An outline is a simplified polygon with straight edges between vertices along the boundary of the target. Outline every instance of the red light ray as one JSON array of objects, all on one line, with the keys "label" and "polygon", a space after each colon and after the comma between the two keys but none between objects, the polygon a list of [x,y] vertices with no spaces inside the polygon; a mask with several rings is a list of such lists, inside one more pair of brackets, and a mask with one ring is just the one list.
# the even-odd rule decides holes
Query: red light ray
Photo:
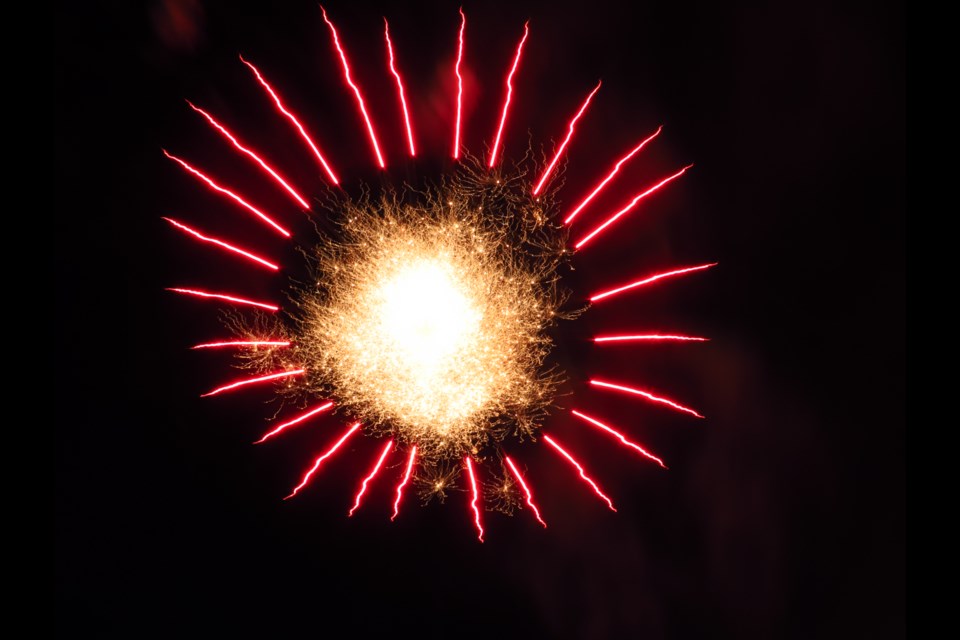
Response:
[{"label": "red light ray", "polygon": [[474,523],[478,533],[478,539],[482,544],[484,532],[481,522],[479,509],[477,503],[479,496],[479,492],[472,463],[471,458],[468,456],[465,457],[465,467],[467,471],[470,482],[472,496],[470,505],[474,515]]},{"label": "red light ray", "polygon": [[411,157],[416,157],[416,152],[414,138],[405,96],[405,92],[403,82],[401,76],[395,66],[395,58],[391,40],[389,34],[389,28],[386,17],[384,19],[386,44],[389,56],[389,68],[396,81],[398,89],[398,94],[401,105],[405,123]]},{"label": "red light ray", "polygon": [[294,114],[286,109],[278,95],[264,78],[258,69],[241,55],[239,58],[243,64],[249,67],[262,87],[266,90],[273,100],[276,107],[298,131],[302,139],[309,147],[327,174],[331,182],[335,185],[339,184],[337,177],[318,148]]},{"label": "red light ray", "polygon": [[621,292],[640,287],[653,283],[662,279],[683,275],[689,273],[708,269],[718,265],[718,263],[707,264],[677,269],[666,272],[657,273],[640,280],[609,290],[590,296],[589,301],[594,302],[612,296]]},{"label": "red light ray", "polygon": [[194,110],[199,113],[214,127],[225,137],[232,143],[234,147],[251,158],[282,187],[305,209],[309,210],[310,206],[281,176],[254,152],[244,146],[223,126],[208,113],[187,100],[187,104]]},{"label": "red light ray", "polygon": [[396,496],[393,507],[394,507],[393,515],[391,517],[391,521],[395,520],[399,513],[399,507],[403,494],[403,490],[409,481],[413,471],[417,448],[415,444],[411,448],[408,459],[403,478],[396,488]]},{"label": "red light ray", "polygon": [[590,384],[594,386],[605,388],[643,397],[653,402],[663,404],[671,407],[679,411],[684,412],[699,418],[705,417],[692,409],[677,403],[669,399],[657,396],[649,392],[625,386],[594,379],[590,379]]},{"label": "red light ray", "polygon": [[198,290],[182,288],[168,288],[165,290],[198,297],[223,300],[233,303],[254,306],[272,311],[278,311],[280,307],[267,303],[254,301],[229,295],[213,293]]},{"label": "red light ray", "polygon": [[315,460],[313,467],[305,474],[301,482],[284,500],[287,500],[293,497],[303,488],[307,485],[313,475],[319,468],[322,462],[334,454],[343,444],[349,437],[359,429],[361,423],[357,422],[351,426],[347,432],[328,450]]},{"label": "red light ray", "polygon": [[207,343],[198,344],[191,347],[191,349],[226,348],[227,347],[240,347],[244,346],[257,347],[261,346],[268,347],[288,347],[292,342],[286,341],[252,340],[254,341],[227,341]]},{"label": "red light ray", "polygon": [[594,337],[594,343],[624,342],[637,341],[693,341],[700,342],[709,341],[709,338],[680,335],[647,334],[630,334],[626,335],[612,335],[598,336]]},{"label": "red light ray", "polygon": [[496,163],[502,135],[504,128],[513,91],[512,80],[518,67],[522,52],[523,46],[528,36],[529,30],[529,21],[524,26],[524,33],[518,45],[515,57],[512,66],[506,79],[506,83],[507,93],[505,99],[499,124],[489,159],[489,167],[493,168]]},{"label": "red light ray", "polygon": [[299,375],[305,373],[305,369],[298,369],[294,370],[284,371],[257,377],[245,379],[216,388],[209,392],[201,395],[200,397],[210,397],[234,389],[249,385]]},{"label": "red light ray", "polygon": [[181,165],[183,168],[203,181],[211,188],[216,191],[226,195],[250,211],[273,228],[286,237],[290,237],[291,234],[268,216],[236,194],[229,190],[216,184],[213,180],[181,159],[172,155],[165,150],[162,150],[165,156]]},{"label": "red light ray", "polygon": [[683,175],[683,174],[694,165],[690,164],[674,174],[662,180],[652,187],[639,194],[626,206],[611,216],[601,224],[575,244],[575,249],[579,249],[598,234],[629,212],[643,199],[649,195],[654,193],[667,184]]},{"label": "red light ray", "polygon": [[328,410],[335,404],[331,401],[327,402],[304,413],[290,420],[279,425],[256,441],[252,444],[261,444],[269,439],[278,435],[288,428],[296,425],[318,414]]},{"label": "red light ray", "polygon": [[543,520],[537,507],[534,503],[532,493],[530,489],[524,480],[521,474],[516,466],[509,456],[505,456],[505,460],[510,469],[525,493],[526,501],[527,505],[531,508],[537,520],[546,528],[547,526],[544,520]]},{"label": "red light ray", "polygon": [[623,435],[607,425],[599,421],[576,410],[572,410],[572,414],[608,433],[619,439],[623,445],[635,450],[645,457],[655,462],[660,466],[665,469],[667,468],[663,461],[658,457],[650,453],[640,446],[628,440]]},{"label": "red light ray", "polygon": [[460,136],[462,109],[463,79],[460,70],[463,54],[465,23],[466,23],[465,15],[461,7],[459,11],[461,18],[461,25],[459,30],[458,49],[457,59],[455,69],[458,85],[455,132],[453,154],[453,159],[459,159],[460,147]]},{"label": "red light ray", "polygon": [[362,498],[367,490],[368,483],[376,476],[393,445],[393,440],[391,439],[385,445],[375,465],[369,474],[363,479],[361,487],[356,495],[354,504],[348,513],[348,517],[352,516],[355,511],[360,507]]},{"label": "red light ray", "polygon": [[569,122],[567,135],[558,149],[554,157],[545,170],[540,180],[532,192],[534,196],[538,195],[551,175],[560,157],[569,143],[574,133],[576,124],[589,105],[593,97],[599,89],[602,83],[599,81],[597,85],[587,97],[577,113]]},{"label": "red light ray", "polygon": [[597,186],[574,210],[564,221],[564,224],[570,224],[583,208],[585,208],[593,199],[619,171],[620,167],[645,147],[646,145],[660,134],[662,130],[661,125],[654,133],[645,139],[626,155],[619,160],[611,171]]},{"label": "red light ray", "polygon": [[321,5],[323,17],[331,32],[334,44],[338,52],[343,68],[345,80],[352,89],[355,95],[358,105],[367,128],[371,143],[380,167],[385,169],[385,163],[379,147],[375,131],[371,120],[367,112],[364,100],[361,92],[359,88],[354,82],[352,78],[350,69],[345,52],[341,46],[338,35],[335,27],[328,17],[325,8]]},{"label": "red light ray", "polygon": [[550,436],[543,434],[544,440],[553,447],[577,469],[581,478],[592,487],[597,496],[604,500],[612,511],[617,511],[609,497],[606,496],[592,479],[586,475],[581,465]]},{"label": "red light ray", "polygon": [[234,246],[215,238],[206,236],[182,223],[169,218],[163,217],[162,219],[167,221],[175,227],[204,242],[210,243],[237,254],[243,256],[249,260],[275,271],[279,270],[279,266],[251,253]]}]

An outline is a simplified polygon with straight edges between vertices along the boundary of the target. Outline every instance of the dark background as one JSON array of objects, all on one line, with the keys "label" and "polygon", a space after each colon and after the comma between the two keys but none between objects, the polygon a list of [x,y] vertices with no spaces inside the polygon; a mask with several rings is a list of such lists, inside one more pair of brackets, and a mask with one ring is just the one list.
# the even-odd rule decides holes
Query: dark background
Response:
[{"label": "dark background", "polygon": [[[318,167],[236,58],[239,52],[253,59],[309,127],[348,187],[385,180],[372,170],[372,154],[314,3],[165,2],[71,3],[58,7],[56,151],[57,315],[57,626],[62,636],[328,636],[417,633],[427,637],[897,637],[905,634],[905,15],[897,3],[467,3],[465,145],[479,152],[492,135],[507,67],[526,18],[532,23],[507,132],[507,157],[521,156],[529,134],[536,148],[562,136],[568,117],[600,76],[605,83],[572,142],[561,211],[584,194],[618,156],[662,123],[666,129],[574,227],[574,238],[644,185],[692,160],[694,169],[576,257],[568,281],[578,296],[668,267],[718,261],[719,268],[605,302],[558,332],[574,395],[561,401],[608,419],[667,459],[666,473],[557,411],[547,429],[576,452],[620,509],[613,515],[542,444],[510,448],[527,468],[549,529],[544,532],[524,510],[511,517],[486,513],[487,542],[476,542],[463,492],[421,510],[409,497],[396,524],[387,522],[394,469],[353,519],[343,515],[378,443],[356,438],[296,501],[280,501],[346,418],[326,418],[266,446],[250,447],[275,411],[266,389],[201,400],[198,394],[233,376],[228,354],[192,353],[185,347],[223,334],[214,306],[165,292],[163,286],[219,286],[260,298],[279,299],[284,282],[196,244],[170,230],[159,217],[169,214],[297,265],[295,250],[162,157],[161,146],[199,165],[263,205],[309,243],[309,226],[287,199],[240,158],[181,101],[187,97],[206,107],[312,196],[323,190]],[[334,2],[328,4],[378,125],[393,182],[423,180],[443,169],[450,136],[451,67],[458,21],[455,3],[436,2],[394,7]],[[384,61],[381,16],[387,14],[425,160],[407,163],[393,86]],[[582,386],[589,374],[657,389],[706,413],[704,421]],[[705,344],[591,348],[586,340],[600,330],[667,329],[711,336]]]}]

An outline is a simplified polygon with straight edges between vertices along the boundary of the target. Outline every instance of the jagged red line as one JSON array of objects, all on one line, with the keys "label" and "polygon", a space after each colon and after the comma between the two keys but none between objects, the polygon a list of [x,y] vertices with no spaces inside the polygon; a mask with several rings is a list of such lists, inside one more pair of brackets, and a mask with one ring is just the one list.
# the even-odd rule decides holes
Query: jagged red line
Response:
[{"label": "jagged red line", "polygon": [[509,456],[505,456],[504,459],[518,482],[524,491],[526,502],[533,512],[537,520],[546,528],[547,525],[541,516],[539,510],[533,501],[532,492],[522,476],[519,470]]},{"label": "jagged red line", "polygon": [[465,458],[465,467],[467,471],[471,488],[471,500],[470,505],[474,515],[474,523],[478,533],[478,539],[482,544],[484,532],[481,522],[479,509],[477,503],[479,499],[479,492],[471,459],[468,455]]},{"label": "jagged red line", "polygon": [[394,509],[391,521],[395,520],[399,513],[399,507],[403,494],[403,490],[409,481],[413,471],[417,448],[415,444],[411,448],[403,478],[396,488],[396,497],[394,503]]},{"label": "jagged red line", "polygon": [[652,454],[642,447],[630,441],[620,433],[607,425],[594,418],[580,412],[576,410],[572,410],[572,414],[619,439],[622,444],[637,451],[645,457],[655,462],[660,466],[665,469],[667,468],[662,459]]},{"label": "jagged red line", "polygon": [[187,104],[195,111],[199,113],[215,128],[232,143],[234,147],[251,158],[282,187],[305,209],[311,208],[304,198],[294,189],[272,168],[253,151],[245,147],[222,125],[208,113],[187,100]]},{"label": "jagged red line", "polygon": [[569,121],[567,135],[557,150],[552,160],[545,170],[540,180],[532,192],[534,196],[539,194],[553,171],[562,154],[568,145],[574,133],[577,122],[584,113],[589,105],[593,97],[597,92],[603,82],[599,82],[587,97],[574,117]]},{"label": "jagged red line", "polygon": [[582,466],[566,450],[547,434],[543,434],[544,440],[549,444],[574,466],[578,471],[581,478],[592,487],[597,496],[604,500],[610,509],[615,512],[617,511],[609,497],[604,494],[597,485],[584,471]]},{"label": "jagged red line", "polygon": [[672,175],[665,178],[652,187],[634,197],[630,203],[609,217],[601,224],[574,245],[575,249],[579,249],[589,241],[605,229],[632,210],[642,199],[654,193],[667,184],[683,175],[689,169],[694,165],[691,164]]},{"label": "jagged red line", "polygon": [[250,346],[253,347],[263,346],[276,347],[287,347],[292,343],[288,341],[250,340],[252,341],[228,341],[198,344],[191,347],[191,349],[223,348],[228,347]]},{"label": "jagged red line", "polygon": [[351,426],[349,430],[330,448],[324,453],[316,459],[312,468],[306,473],[301,482],[284,500],[287,500],[295,496],[301,489],[307,485],[313,475],[324,461],[335,453],[351,435],[359,429],[361,423],[357,422]]},{"label": "jagged red line", "polygon": [[239,57],[242,63],[249,67],[262,87],[266,90],[273,100],[276,107],[294,126],[300,134],[301,138],[309,147],[327,174],[331,182],[336,185],[339,184],[339,180],[324,157],[303,126],[292,112],[287,110],[278,95],[271,86],[264,78],[258,69],[241,55]]},{"label": "jagged red line", "polygon": [[620,167],[640,151],[663,130],[661,125],[654,133],[642,141],[632,150],[618,161],[614,167],[610,172],[587,197],[583,199],[570,215],[564,220],[564,224],[570,224],[583,208],[585,208],[593,199],[619,171]]},{"label": "jagged red line", "polygon": [[253,444],[260,444],[273,437],[277,436],[288,428],[303,422],[316,415],[332,408],[334,403],[329,401],[304,413],[290,420],[279,425],[269,432],[265,434],[258,440]]},{"label": "jagged red line", "polygon": [[378,473],[393,445],[393,440],[389,440],[384,447],[375,465],[369,474],[363,479],[361,487],[356,495],[354,504],[348,513],[348,517],[352,516],[355,511],[360,507],[362,498],[367,490],[368,484]]},{"label": "jagged red line", "polygon": [[657,396],[647,391],[595,379],[591,379],[590,384],[594,386],[609,389],[643,397],[653,402],[663,404],[671,407],[679,411],[684,412],[699,418],[705,417],[692,409],[666,398]]},{"label": "jagged red line", "polygon": [[325,9],[321,4],[322,15],[331,32],[334,44],[338,52],[343,68],[345,79],[348,84],[354,92],[358,105],[367,128],[371,143],[380,167],[385,169],[385,162],[380,150],[373,124],[368,114],[363,96],[361,91],[352,78],[351,72],[345,52],[341,46],[336,28],[328,16]]},{"label": "jagged red line", "polygon": [[216,191],[226,195],[250,211],[273,228],[286,237],[290,237],[290,233],[271,218],[249,203],[241,197],[228,189],[220,186],[202,172],[193,167],[185,161],[169,153],[165,150],[162,150],[165,156],[181,165],[186,170],[200,179],[204,182],[211,188]]},{"label": "jagged red line", "polygon": [[166,288],[170,291],[203,298],[224,300],[233,303],[254,306],[272,311],[278,311],[280,307],[267,303],[259,302],[233,296],[224,294],[212,293],[199,290],[182,288]]},{"label": "jagged red line", "polygon": [[279,270],[279,266],[263,258],[218,239],[204,235],[188,226],[170,218],[164,217],[161,219],[165,220],[175,227],[200,240],[207,243],[213,244],[236,254],[243,256],[249,260],[275,271]]},{"label": "jagged red line", "polygon": [[201,397],[210,397],[221,393],[227,391],[253,384],[300,375],[304,374],[306,369],[294,369],[241,380],[216,388],[211,391],[201,395]]},{"label": "jagged red line", "polygon": [[395,59],[392,44],[389,33],[389,26],[386,18],[384,18],[385,32],[385,36],[389,57],[389,67],[391,72],[395,78],[398,89],[398,96],[401,104],[404,121],[406,128],[410,152],[411,157],[416,157],[416,152],[413,133],[406,101],[404,85],[401,76],[395,66]]},{"label": "jagged red line", "polygon": [[682,335],[646,334],[628,334],[626,335],[612,335],[598,336],[594,337],[594,343],[601,343],[639,341],[692,341],[701,342],[708,341],[708,338]]},{"label": "jagged red line", "polygon": [[453,159],[459,159],[460,147],[460,136],[462,108],[463,80],[460,69],[463,57],[464,37],[465,26],[466,22],[465,15],[461,7],[459,11],[461,18],[461,25],[459,30],[458,47],[458,53],[455,68],[455,74],[457,78],[458,87],[456,107],[456,118],[453,154]]},{"label": "jagged red line", "polygon": [[518,45],[515,57],[511,68],[506,79],[506,87],[507,91],[498,128],[490,154],[489,161],[489,167],[492,168],[495,166],[509,107],[511,102],[513,91],[512,81],[518,67],[522,52],[523,46],[528,36],[529,30],[529,21],[524,26],[524,33]]},{"label": "jagged red line", "polygon": [[718,265],[718,263],[707,264],[681,268],[665,272],[661,272],[634,282],[612,289],[595,294],[588,299],[592,302],[594,302],[612,296],[621,292],[647,285],[662,279],[683,275],[689,273],[708,269]]}]

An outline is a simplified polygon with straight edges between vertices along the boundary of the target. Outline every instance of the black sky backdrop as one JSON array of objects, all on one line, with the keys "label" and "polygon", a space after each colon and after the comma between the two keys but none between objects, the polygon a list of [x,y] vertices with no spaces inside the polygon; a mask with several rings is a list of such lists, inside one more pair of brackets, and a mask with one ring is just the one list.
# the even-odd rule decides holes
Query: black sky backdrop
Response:
[{"label": "black sky backdrop", "polygon": [[[717,269],[604,303],[556,332],[573,394],[559,403],[604,416],[666,459],[666,473],[555,411],[548,430],[576,451],[620,509],[613,515],[541,444],[510,449],[526,465],[549,529],[544,532],[524,510],[511,517],[486,513],[487,542],[476,543],[463,492],[422,509],[409,498],[397,523],[387,521],[392,478],[376,485],[362,511],[349,520],[343,514],[379,445],[358,438],[293,502],[280,499],[339,431],[345,417],[326,418],[268,446],[251,447],[275,409],[266,390],[200,400],[198,394],[234,376],[228,354],[191,353],[186,346],[224,334],[214,306],[164,293],[164,286],[219,286],[257,298],[280,299],[285,276],[271,277],[178,236],[159,217],[174,216],[276,256],[296,274],[297,252],[241,210],[210,193],[162,156],[161,147],[206,168],[276,214],[308,246],[311,228],[281,192],[259,176],[184,104],[187,97],[215,114],[313,196],[323,191],[319,168],[237,59],[238,52],[254,60],[312,131],[347,186],[383,184],[315,3],[166,2],[59,5],[56,86],[57,379],[56,576],[58,633],[70,637],[217,636],[302,637],[416,633],[424,637],[899,637],[905,634],[905,15],[898,3],[467,3],[465,145],[477,153],[491,140],[508,66],[526,18],[531,27],[508,125],[506,155],[513,158],[562,136],[569,116],[600,77],[604,83],[571,145],[561,202],[577,200],[622,152],[663,124],[664,131],[574,227],[574,238],[646,183],[692,161],[693,170],[576,257],[567,281],[578,297],[661,268],[718,261]],[[457,3],[398,4],[329,2],[368,101],[390,166],[386,182],[427,180],[447,166]],[[407,85],[423,159],[409,163],[381,38],[385,14]],[[590,374],[655,388],[703,411],[704,421],[583,387]],[[667,329],[711,336],[708,344],[593,348],[587,339],[600,330]]]}]

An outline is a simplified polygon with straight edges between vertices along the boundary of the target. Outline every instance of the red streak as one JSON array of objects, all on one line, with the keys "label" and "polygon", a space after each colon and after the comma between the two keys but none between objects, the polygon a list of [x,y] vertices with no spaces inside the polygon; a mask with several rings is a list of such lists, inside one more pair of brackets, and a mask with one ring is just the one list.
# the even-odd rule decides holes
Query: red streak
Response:
[{"label": "red streak", "polygon": [[633,209],[637,203],[647,196],[659,190],[660,188],[684,174],[692,166],[692,164],[685,167],[676,173],[662,180],[652,187],[639,194],[626,206],[611,216],[604,222],[575,244],[575,248],[579,249],[590,240],[606,228]]},{"label": "red streak", "polygon": [[310,209],[309,205],[282,177],[255,153],[241,144],[230,132],[205,111],[187,100],[187,104],[194,110],[201,114],[205,119],[233,144],[233,146],[243,153],[250,157],[259,164],[262,169],[266,172],[292,196],[304,209]]},{"label": "red streak", "polygon": [[416,153],[413,134],[406,102],[404,86],[400,75],[395,66],[394,52],[389,34],[389,27],[386,18],[384,18],[385,30],[385,36],[389,57],[389,67],[397,82],[398,92],[399,98],[401,105],[408,138],[410,153],[411,157],[415,157]]},{"label": "red streak", "polygon": [[357,422],[351,426],[349,430],[329,449],[319,457],[316,460],[312,468],[306,473],[301,482],[297,487],[293,489],[292,493],[285,497],[284,500],[292,498],[308,483],[312,476],[318,469],[322,462],[328,458],[336,452],[351,435],[359,429],[361,423]]},{"label": "red streak", "polygon": [[304,142],[308,145],[326,172],[331,182],[336,185],[339,181],[322,154],[305,130],[294,114],[286,109],[279,97],[254,65],[240,56],[241,62],[250,68],[261,85],[270,95],[279,111],[295,126]]},{"label": "red streak", "polygon": [[683,268],[655,274],[646,278],[606,291],[596,294],[590,297],[590,301],[594,302],[621,292],[650,284],[659,280],[702,270],[708,269],[717,265],[718,263],[707,264]]},{"label": "red streak", "polygon": [[581,203],[576,208],[564,221],[565,224],[570,224],[577,215],[605,186],[618,172],[620,167],[645,147],[645,145],[659,135],[662,130],[662,125],[654,133],[640,143],[632,150],[618,161],[613,169]]},{"label": "red streak", "polygon": [[288,341],[224,341],[226,342],[203,343],[194,346],[190,349],[221,348],[225,347],[246,346],[256,347],[260,346],[281,347],[289,346],[292,343]]},{"label": "red streak", "polygon": [[495,139],[489,158],[489,167],[493,168],[496,162],[502,136],[513,91],[512,80],[517,69],[521,57],[523,46],[527,38],[529,30],[527,21],[524,26],[524,33],[517,49],[513,64],[506,80],[507,93],[503,107],[502,113]]},{"label": "red streak", "polygon": [[584,113],[592,98],[600,88],[602,82],[598,82],[597,86],[593,90],[587,97],[577,113],[569,123],[567,135],[557,151],[553,159],[544,172],[539,182],[536,186],[533,191],[534,196],[538,195],[541,191],[571,139],[574,133],[576,123]]},{"label": "red streak", "polygon": [[288,428],[296,425],[318,414],[328,410],[335,404],[331,401],[327,402],[304,413],[278,426],[271,431],[262,436],[259,440],[255,441],[254,444],[260,444],[277,435]]},{"label": "red streak", "polygon": [[181,159],[170,154],[165,150],[163,150],[164,155],[170,159],[178,163],[185,169],[199,178],[214,190],[226,195],[253,213],[286,237],[290,237],[291,234],[268,216],[233,192],[216,184],[213,180]]},{"label": "red streak", "polygon": [[298,369],[294,370],[290,370],[242,380],[222,386],[200,396],[201,397],[207,397],[248,385],[278,379],[300,375],[306,372],[304,369]]},{"label": "red streak", "polygon": [[391,521],[395,520],[399,513],[399,508],[403,493],[403,489],[408,483],[412,474],[414,465],[417,447],[414,445],[411,449],[403,478],[396,489],[396,497],[394,503],[394,511],[391,517]]},{"label": "red streak", "polygon": [[554,440],[550,436],[543,434],[544,440],[553,447],[574,466],[576,467],[581,478],[592,487],[597,496],[604,500],[612,511],[617,511],[609,497],[604,494],[593,480],[586,475],[581,465],[566,451]]},{"label": "red streak", "polygon": [[272,311],[278,311],[279,307],[271,304],[253,301],[228,295],[212,293],[197,290],[181,288],[168,288],[169,291],[205,298],[225,300],[229,302],[254,306],[266,309]]},{"label": "red streak", "polygon": [[699,418],[705,417],[692,409],[679,404],[671,400],[654,395],[646,391],[607,382],[591,379],[590,382],[591,385],[614,390],[643,397],[654,402],[664,404],[678,410],[692,415]]},{"label": "red streak", "polygon": [[455,134],[453,152],[453,158],[458,160],[460,151],[460,136],[462,108],[463,79],[460,71],[463,55],[465,20],[465,16],[461,7],[459,11],[461,18],[461,24],[459,32],[458,54],[455,69],[458,85]]},{"label": "red streak", "polygon": [[688,336],[676,335],[646,334],[638,334],[636,335],[624,335],[598,336],[594,338],[594,343],[633,341],[695,341],[699,342],[708,341],[708,338]]},{"label": "red streak", "polygon": [[334,44],[338,52],[342,63],[345,79],[348,85],[352,88],[367,128],[371,143],[380,167],[385,169],[385,163],[380,151],[373,125],[367,112],[362,94],[359,88],[352,79],[350,69],[346,55],[339,41],[338,34],[335,27],[328,17],[325,8],[321,5],[323,18],[330,30],[333,37]]},{"label": "red streak", "polygon": [[650,453],[640,446],[626,439],[625,436],[599,421],[576,410],[572,410],[572,414],[586,421],[616,437],[626,446],[635,450],[647,458],[655,462],[665,469],[667,468],[661,459]]},{"label": "red streak", "polygon": [[195,230],[179,222],[169,218],[164,217],[163,219],[167,221],[176,227],[202,241],[214,244],[235,253],[275,271],[279,269],[278,266],[264,259],[246,251],[215,238],[206,236]]},{"label": "red streak", "polygon": [[471,458],[468,456],[465,457],[465,465],[470,481],[472,496],[470,505],[474,515],[474,520],[475,526],[478,532],[478,539],[482,544],[484,531],[480,519],[480,512],[477,504],[479,497],[479,493]]},{"label": "red streak", "polygon": [[505,460],[524,492],[526,497],[526,502],[531,508],[537,520],[546,528],[547,526],[545,522],[541,517],[540,513],[533,501],[532,493],[515,464],[508,456],[505,456]]},{"label": "red streak", "polygon": [[376,476],[393,445],[393,440],[389,440],[385,445],[380,456],[372,470],[364,479],[361,487],[355,498],[355,503],[348,513],[348,517],[352,515],[361,504],[361,500],[367,489],[368,483]]}]

